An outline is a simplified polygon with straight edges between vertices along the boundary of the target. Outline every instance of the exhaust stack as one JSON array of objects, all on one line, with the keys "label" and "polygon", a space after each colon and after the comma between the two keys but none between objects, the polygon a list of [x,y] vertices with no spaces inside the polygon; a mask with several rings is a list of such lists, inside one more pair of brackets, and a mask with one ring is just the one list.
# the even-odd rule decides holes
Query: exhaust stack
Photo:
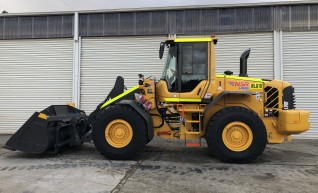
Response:
[{"label": "exhaust stack", "polygon": [[239,76],[246,77],[248,77],[247,70],[247,60],[250,54],[251,49],[250,48],[246,50],[242,53],[242,54],[240,58],[240,72]]}]

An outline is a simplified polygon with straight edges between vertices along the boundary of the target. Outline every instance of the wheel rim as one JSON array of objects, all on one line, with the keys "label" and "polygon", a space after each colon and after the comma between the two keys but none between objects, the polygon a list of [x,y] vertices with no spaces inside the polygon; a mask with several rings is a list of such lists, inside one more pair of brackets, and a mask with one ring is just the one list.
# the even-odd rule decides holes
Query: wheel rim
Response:
[{"label": "wheel rim", "polygon": [[236,121],[237,122],[228,123],[230,124],[226,125],[222,133],[222,139],[225,146],[229,149],[233,151],[240,152],[245,150],[249,148],[252,143],[253,139],[253,135],[252,131],[249,126],[244,123]]},{"label": "wheel rim", "polygon": [[116,148],[121,148],[126,146],[131,142],[133,135],[133,131],[131,126],[127,121],[119,119],[117,119],[112,121],[106,126],[105,133],[105,137],[107,142],[112,146]]}]

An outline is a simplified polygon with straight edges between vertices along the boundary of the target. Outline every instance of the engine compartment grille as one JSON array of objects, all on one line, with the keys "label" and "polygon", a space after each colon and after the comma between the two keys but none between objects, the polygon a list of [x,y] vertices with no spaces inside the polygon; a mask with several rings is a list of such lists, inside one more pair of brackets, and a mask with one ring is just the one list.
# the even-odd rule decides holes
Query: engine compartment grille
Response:
[{"label": "engine compartment grille", "polygon": [[265,91],[267,98],[266,96],[266,101],[264,105],[265,108],[278,108],[279,106],[279,92],[277,88],[269,86],[268,86],[263,90]]},{"label": "engine compartment grille", "polygon": [[294,109],[296,108],[296,104],[294,91],[295,91],[294,87],[290,86],[289,86],[285,88],[284,87],[283,94],[283,109]]}]

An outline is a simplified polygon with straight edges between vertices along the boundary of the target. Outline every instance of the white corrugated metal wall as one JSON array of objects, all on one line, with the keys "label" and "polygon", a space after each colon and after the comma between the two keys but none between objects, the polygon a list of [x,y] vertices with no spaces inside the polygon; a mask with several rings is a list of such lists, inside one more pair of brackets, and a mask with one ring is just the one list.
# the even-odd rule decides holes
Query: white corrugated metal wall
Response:
[{"label": "white corrugated metal wall", "polygon": [[[73,43],[72,39],[56,39],[52,40],[12,40],[0,41],[0,61],[1,65],[0,78],[0,102],[1,106],[0,113],[0,133],[14,132],[32,113],[52,104],[63,104],[67,101],[71,101],[72,91],[72,81]],[[83,38],[81,50],[81,108],[89,113],[95,108],[98,103],[104,99],[113,86],[117,75],[124,76],[127,88],[137,84],[139,73],[160,77],[165,61],[158,58],[159,43],[166,37],[148,37],[125,37]],[[296,87],[297,107],[311,111],[311,130],[300,137],[318,137],[318,105],[315,100],[318,89],[316,85],[318,70],[318,47],[313,40],[318,40],[317,32],[283,32],[283,79],[290,82]],[[219,41],[216,47],[216,54],[217,72],[222,73],[226,70],[232,70],[236,76],[239,72],[239,59],[242,52],[248,48],[252,49],[248,63],[248,73],[250,77],[259,77],[269,79],[274,77],[273,57],[274,52],[273,33],[255,33],[247,34],[218,35]]]},{"label": "white corrugated metal wall", "polygon": [[38,111],[52,104],[65,104],[66,101],[72,101],[72,95],[73,51],[73,43],[72,39],[40,39],[38,40],[1,40],[0,45],[0,133],[13,133],[32,115],[34,111]]},{"label": "white corrugated metal wall", "polygon": [[248,73],[249,77],[257,77],[267,79],[273,79],[274,75],[274,52],[273,33],[254,33],[250,34],[241,34],[221,35],[217,36],[219,40],[217,45],[215,46],[216,68],[217,73],[223,74],[227,70],[231,70],[235,75],[239,75],[240,61],[240,56],[246,49],[251,48],[251,52],[248,61]]},{"label": "white corrugated metal wall", "polygon": [[295,88],[296,100],[296,108],[301,109],[308,110],[311,112],[310,121],[311,125],[311,129],[307,132],[296,137],[307,138],[318,138],[318,79],[318,32],[283,32],[283,79],[288,82],[292,83]]},{"label": "white corrugated metal wall", "polygon": [[164,59],[160,60],[158,51],[160,42],[164,41],[166,37],[153,37],[118,37],[96,38],[82,38],[81,75],[81,109],[90,112],[104,99],[113,87],[117,76],[124,76],[126,88],[130,88],[138,84],[138,74],[150,75],[154,76],[158,79],[160,78],[164,65],[165,61]]},{"label": "white corrugated metal wall", "polygon": [[[124,76],[127,87],[131,87],[137,83],[139,73],[154,75],[158,78],[160,77],[165,61],[158,59],[158,55],[159,43],[165,39],[165,37],[111,37],[107,38],[82,38],[81,75],[81,108],[89,112],[93,110],[99,102],[103,100],[113,86],[116,76],[119,75]],[[242,53],[246,49],[251,48],[252,50],[248,63],[248,75],[258,77],[272,79],[274,75],[273,68],[273,33],[257,33],[255,34],[246,34],[224,35],[218,36],[219,42],[216,47],[216,55],[217,69],[218,73],[222,73],[226,70],[232,70],[236,76],[239,72],[239,59]]]}]

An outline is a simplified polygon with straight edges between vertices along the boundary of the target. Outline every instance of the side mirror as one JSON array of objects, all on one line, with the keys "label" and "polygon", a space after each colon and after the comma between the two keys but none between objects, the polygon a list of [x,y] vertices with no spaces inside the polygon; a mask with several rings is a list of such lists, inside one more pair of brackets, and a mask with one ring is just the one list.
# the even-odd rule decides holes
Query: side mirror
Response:
[{"label": "side mirror", "polygon": [[166,45],[165,42],[161,42],[160,45],[159,54],[159,58],[162,59],[164,53],[165,45]]}]

